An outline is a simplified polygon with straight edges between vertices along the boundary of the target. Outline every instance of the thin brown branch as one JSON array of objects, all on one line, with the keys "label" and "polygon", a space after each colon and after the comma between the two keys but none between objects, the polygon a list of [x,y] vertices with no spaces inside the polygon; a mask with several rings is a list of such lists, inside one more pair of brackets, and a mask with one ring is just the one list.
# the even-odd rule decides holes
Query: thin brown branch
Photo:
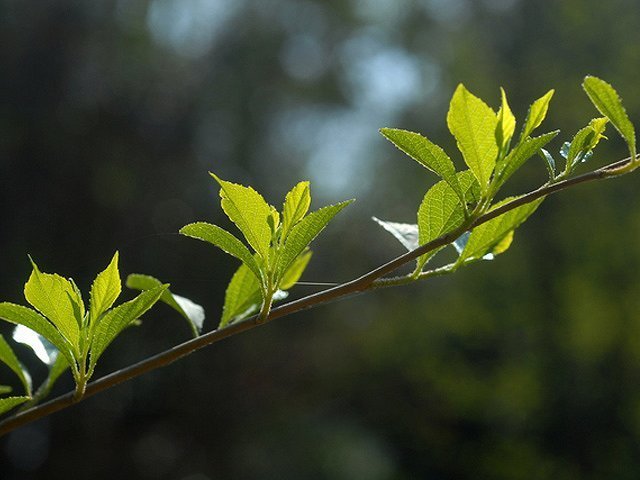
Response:
[{"label": "thin brown branch", "polygon": [[[591,172],[544,186],[517,198],[473,220],[468,222],[440,237],[398,257],[383,265],[353,280],[308,296],[290,302],[272,310],[266,321],[290,315],[297,312],[322,305],[365,291],[385,286],[384,276],[411,262],[422,255],[452,242],[463,233],[509,211],[543,197],[579,184],[622,175],[629,172],[619,170],[631,162],[629,157]],[[0,422],[0,437],[19,427],[66,408],[84,399],[148,372],[161,368],[204,347],[226,338],[254,328],[262,324],[254,316],[224,328],[207,333],[89,383],[82,398],[76,400],[72,391],[40,405],[18,413]]]}]

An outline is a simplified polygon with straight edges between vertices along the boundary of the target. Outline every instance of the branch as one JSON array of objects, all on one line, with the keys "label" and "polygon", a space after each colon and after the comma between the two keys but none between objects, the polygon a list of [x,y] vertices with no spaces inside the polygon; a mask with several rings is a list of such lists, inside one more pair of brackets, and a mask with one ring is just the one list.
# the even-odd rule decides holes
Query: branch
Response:
[{"label": "branch", "polygon": [[[471,219],[455,229],[440,237],[398,257],[383,265],[353,280],[308,296],[295,300],[273,309],[266,320],[261,323],[256,315],[221,329],[212,331],[178,345],[132,365],[116,371],[88,384],[83,398],[74,398],[74,392],[67,393],[40,405],[18,413],[0,422],[0,437],[19,427],[66,408],[84,399],[148,372],[168,365],[204,347],[229,337],[252,329],[269,321],[308,309],[316,307],[372,289],[401,284],[404,277],[385,279],[383,277],[423,255],[437,248],[451,243],[466,231],[470,230],[520,206],[530,203],[535,200],[580,184],[623,175],[633,170],[636,165],[629,157],[588,173],[554,183],[548,184],[519,197],[475,219]],[[433,275],[422,275],[433,276],[445,272],[434,271]]]}]

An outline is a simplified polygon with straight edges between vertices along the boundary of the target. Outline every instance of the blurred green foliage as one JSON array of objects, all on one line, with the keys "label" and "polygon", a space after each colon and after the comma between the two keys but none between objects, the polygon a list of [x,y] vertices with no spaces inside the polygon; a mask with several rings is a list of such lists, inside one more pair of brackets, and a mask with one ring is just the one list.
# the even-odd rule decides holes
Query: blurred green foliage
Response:
[{"label": "blurred green foliage", "polygon": [[[349,229],[329,229],[314,247],[315,257],[303,280],[341,282],[401,252],[401,246],[367,219],[372,215],[409,222],[431,179],[376,134],[379,127],[390,126],[423,132],[450,153],[455,149],[444,120],[449,98],[459,81],[497,106],[497,86],[504,86],[516,117],[523,118],[529,101],[551,88],[557,89],[546,125],[570,136],[594,114],[579,85],[586,73],[610,80],[623,98],[632,121],[639,121],[640,10],[634,1],[415,0],[135,0],[23,2],[0,1],[0,166],[1,298],[18,301],[28,270],[27,251],[48,264],[62,265],[84,290],[104,258],[119,247],[122,272],[143,271],[163,279],[206,307],[210,329],[222,308],[225,283],[237,265],[220,253],[176,236],[178,228],[199,218],[220,219],[207,169],[255,186],[272,203],[298,180],[310,179],[319,205],[355,195],[359,200],[349,211]],[[16,432],[0,442],[2,479],[65,478],[71,464],[76,478],[230,479],[235,478],[407,479],[412,478],[572,479],[637,478],[640,473],[640,251],[635,247],[640,230],[636,177],[577,188],[549,200],[521,230],[508,254],[452,276],[397,290],[382,291],[290,318],[207,349],[175,365]],[[101,375],[178,342],[172,315],[161,306],[147,322],[104,355]],[[547,176],[543,162],[530,161],[512,180],[513,193],[538,185]],[[625,145],[611,134],[590,165],[625,157]]]}]

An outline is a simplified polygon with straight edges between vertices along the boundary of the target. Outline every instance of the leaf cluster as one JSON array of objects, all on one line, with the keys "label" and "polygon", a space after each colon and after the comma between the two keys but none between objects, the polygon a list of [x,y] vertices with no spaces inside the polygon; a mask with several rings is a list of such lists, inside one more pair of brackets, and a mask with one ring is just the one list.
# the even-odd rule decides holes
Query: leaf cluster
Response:
[{"label": "leaf cluster", "polygon": [[[456,142],[467,169],[457,172],[453,161],[442,148],[418,133],[394,128],[382,128],[380,133],[398,148],[442,179],[427,191],[418,209],[416,225],[374,219],[401,242],[407,249],[412,250],[451,232],[460,230],[460,235],[451,243],[459,255],[457,260],[444,268],[450,272],[473,261],[492,259],[510,247],[516,229],[541,205],[542,198],[518,207],[474,228],[475,219],[513,200],[515,196],[494,203],[496,195],[509,178],[530,159],[538,155],[545,160],[549,176],[547,185],[555,183],[567,177],[592,156],[593,150],[604,136],[605,127],[610,121],[628,143],[631,158],[635,159],[635,133],[616,92],[608,83],[594,77],[586,77],[583,88],[603,117],[594,118],[559,150],[565,161],[564,169],[558,173],[555,158],[544,148],[559,134],[558,130],[536,136],[532,136],[545,119],[554,90],[549,91],[531,104],[518,137],[515,137],[517,121],[511,110],[504,89],[500,89],[500,105],[496,111],[461,85],[454,92],[447,116],[447,125]],[[416,279],[429,276],[423,269],[426,263],[444,247],[439,247],[419,256],[412,278]]]},{"label": "leaf cluster", "polygon": [[219,328],[223,328],[231,323],[245,318],[259,310],[258,322],[266,320],[273,302],[285,298],[288,290],[296,284],[306,268],[312,255],[309,245],[339,211],[348,205],[352,200],[324,207],[309,213],[311,198],[309,182],[303,181],[294,186],[286,195],[281,212],[266,202],[262,196],[252,188],[226,181],[211,173],[220,187],[221,208],[242,234],[246,244],[231,233],[215,225],[204,222],[197,222],[185,226],[180,230],[181,234],[210,243],[238,259],[242,262],[227,287],[222,315]]}]

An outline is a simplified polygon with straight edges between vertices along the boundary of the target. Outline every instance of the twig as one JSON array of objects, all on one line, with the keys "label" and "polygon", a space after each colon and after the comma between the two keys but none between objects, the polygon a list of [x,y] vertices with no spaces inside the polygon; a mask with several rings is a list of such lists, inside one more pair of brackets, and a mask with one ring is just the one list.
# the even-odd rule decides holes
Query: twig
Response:
[{"label": "twig", "polygon": [[[473,220],[469,220],[457,228],[353,280],[288,303],[273,309],[263,323],[259,322],[257,315],[230,325],[222,329],[212,331],[190,340],[89,383],[82,398],[74,398],[74,392],[70,392],[44,403],[13,415],[0,422],[0,437],[15,429],[70,406],[84,399],[148,372],[164,367],[202,348],[234,335],[241,333],[278,318],[319,306],[372,289],[408,283],[407,277],[382,278],[428,252],[452,242],[465,232],[474,228],[520,206],[530,203],[535,200],[579,184],[623,175],[629,172],[621,169],[631,163],[629,157],[593,171],[571,178],[546,185],[519,197]],[[419,278],[447,273],[436,269],[430,276],[428,271]]]}]

